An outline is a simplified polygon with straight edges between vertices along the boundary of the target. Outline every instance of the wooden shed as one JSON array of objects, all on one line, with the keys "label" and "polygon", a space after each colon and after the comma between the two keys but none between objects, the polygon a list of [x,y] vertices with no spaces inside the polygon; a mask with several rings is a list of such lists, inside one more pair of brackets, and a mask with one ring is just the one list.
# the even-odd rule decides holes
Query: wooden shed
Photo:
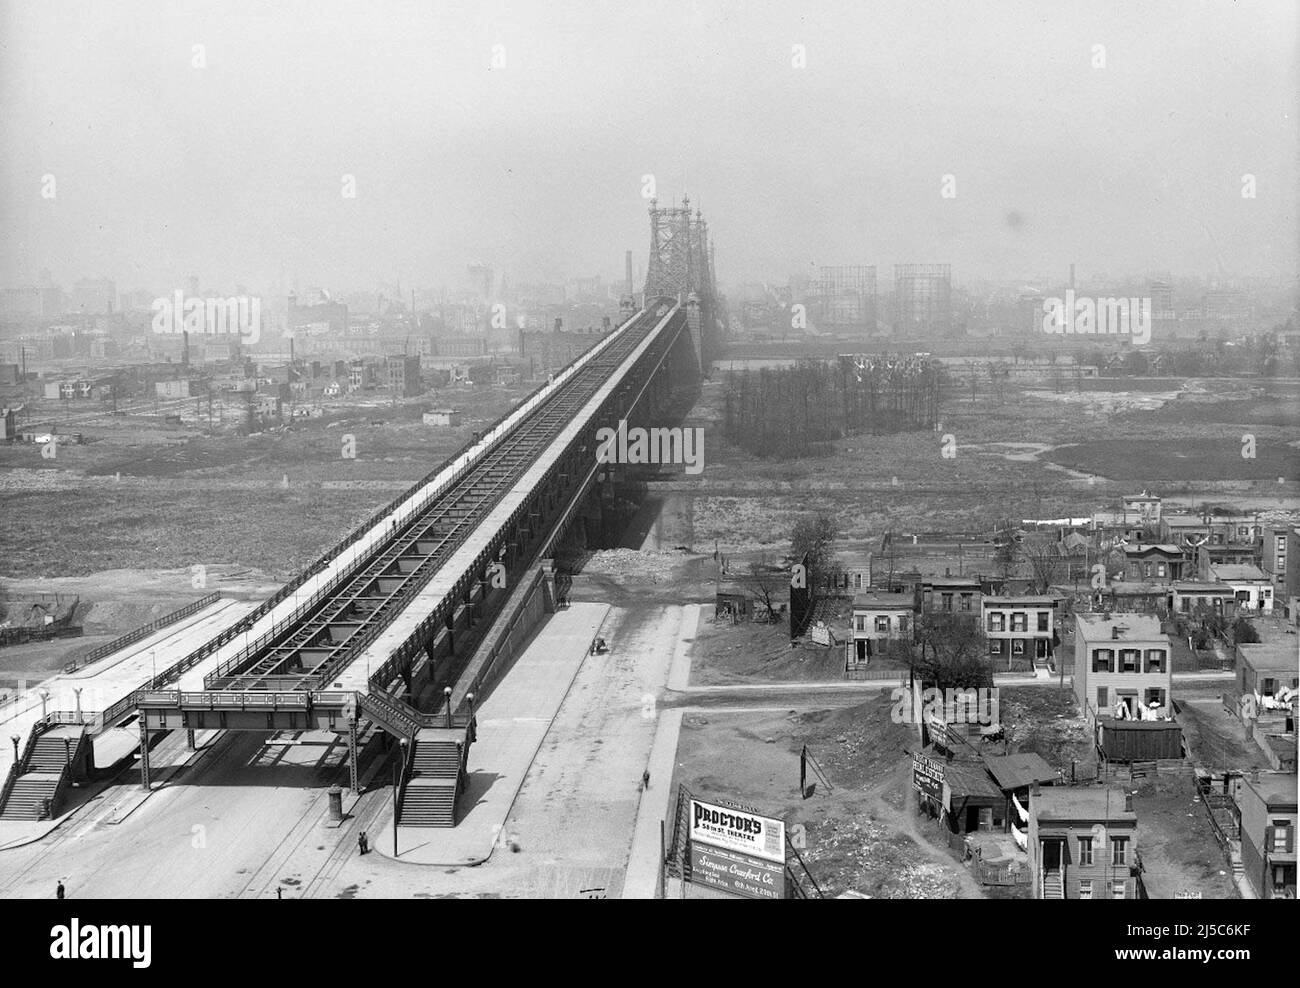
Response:
[{"label": "wooden shed", "polygon": [[1095,741],[1099,755],[1110,761],[1128,762],[1164,759],[1181,759],[1183,755],[1181,728],[1176,721],[1147,721],[1115,720],[1111,715],[1097,717]]}]

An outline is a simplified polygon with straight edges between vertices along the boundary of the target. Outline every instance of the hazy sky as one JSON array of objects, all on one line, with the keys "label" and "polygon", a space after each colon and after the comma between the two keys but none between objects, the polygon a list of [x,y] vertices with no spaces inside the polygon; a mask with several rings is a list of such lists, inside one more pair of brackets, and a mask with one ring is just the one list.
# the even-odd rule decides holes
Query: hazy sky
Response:
[{"label": "hazy sky", "polygon": [[[337,3],[0,0],[0,286],[32,282],[43,267],[66,285],[80,276],[112,276],[120,289],[181,287],[195,273],[205,287],[265,289],[280,276],[344,290],[400,278],[403,285],[463,284],[466,264],[482,259],[517,281],[620,272],[626,248],[643,264],[649,237],[641,176],[654,174],[661,200],[689,191],[712,225],[720,281],[777,279],[824,264],[878,264],[882,286],[898,262],[950,261],[956,281],[1027,274],[1165,269],[1184,274],[1295,275],[1297,268],[1297,2],[1216,2],[1028,2],[835,0],[831,2],[687,2]],[[1255,175],[1257,198],[1242,198],[1242,175]],[[941,197],[943,175],[955,176],[956,199]],[[42,176],[54,175],[57,198],[42,198]],[[343,175],[355,176],[356,198],[343,198]],[[806,67],[794,67],[794,45],[804,45]],[[1093,68],[1095,44],[1104,46],[1105,68]],[[202,44],[207,67],[192,65]]]}]

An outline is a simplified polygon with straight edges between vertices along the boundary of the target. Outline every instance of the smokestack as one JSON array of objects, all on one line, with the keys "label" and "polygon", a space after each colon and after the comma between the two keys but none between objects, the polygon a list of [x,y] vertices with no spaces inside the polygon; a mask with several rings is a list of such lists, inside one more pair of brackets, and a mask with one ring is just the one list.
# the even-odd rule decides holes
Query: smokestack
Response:
[{"label": "smokestack", "polygon": [[1125,795],[1124,808],[1125,812],[1133,812],[1133,798],[1132,793],[1126,793]]},{"label": "smokestack", "polygon": [[1069,269],[1069,287],[1072,291],[1075,287],[1075,264],[1071,262]]},{"label": "smokestack", "polygon": [[182,365],[187,368],[189,367],[189,337],[188,330],[183,330],[183,354]]},{"label": "smokestack", "polygon": [[632,251],[628,250],[625,255],[626,287],[626,294],[630,296],[633,294],[633,280]]}]

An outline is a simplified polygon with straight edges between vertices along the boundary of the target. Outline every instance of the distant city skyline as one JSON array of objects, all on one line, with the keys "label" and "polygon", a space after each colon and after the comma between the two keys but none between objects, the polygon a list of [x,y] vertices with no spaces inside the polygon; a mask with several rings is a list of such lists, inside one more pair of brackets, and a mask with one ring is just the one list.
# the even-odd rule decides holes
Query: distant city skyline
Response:
[{"label": "distant city skyline", "polygon": [[483,262],[522,281],[558,281],[599,272],[615,281],[626,249],[646,254],[648,191],[675,201],[687,190],[711,222],[720,282],[777,281],[827,265],[951,262],[955,280],[1016,278],[1021,271],[1165,269],[1227,276],[1295,277],[1297,256],[1296,9],[1292,2],[1089,4],[836,3],[659,4],[652,19],[673,31],[633,28],[645,7],[503,4],[495,13],[472,6],[229,3],[216,18],[199,6],[58,0],[43,4],[0,3],[0,122],[8,153],[0,164],[0,285],[29,284],[44,267],[62,282],[100,274],[127,288],[184,285],[195,271],[212,285],[328,284],[346,290],[380,281],[457,285],[468,263]]}]

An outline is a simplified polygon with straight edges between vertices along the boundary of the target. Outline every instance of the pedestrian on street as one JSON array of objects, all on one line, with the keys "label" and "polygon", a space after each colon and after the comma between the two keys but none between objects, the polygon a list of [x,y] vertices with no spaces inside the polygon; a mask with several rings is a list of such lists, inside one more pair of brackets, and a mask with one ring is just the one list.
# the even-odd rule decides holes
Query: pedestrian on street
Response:
[{"label": "pedestrian on street", "polygon": [[59,901],[65,899],[65,887],[61,880],[59,881],[56,890],[56,897]]},{"label": "pedestrian on street", "polygon": [[358,843],[360,855],[365,855],[368,850],[368,839],[365,831],[361,831],[358,837]]},{"label": "pedestrian on street", "polygon": [[647,767],[643,772],[642,780],[644,789],[648,790],[650,782],[650,774]]},{"label": "pedestrian on street", "polygon": [[282,894],[283,890],[282,886],[277,886],[277,899],[282,901]]}]

